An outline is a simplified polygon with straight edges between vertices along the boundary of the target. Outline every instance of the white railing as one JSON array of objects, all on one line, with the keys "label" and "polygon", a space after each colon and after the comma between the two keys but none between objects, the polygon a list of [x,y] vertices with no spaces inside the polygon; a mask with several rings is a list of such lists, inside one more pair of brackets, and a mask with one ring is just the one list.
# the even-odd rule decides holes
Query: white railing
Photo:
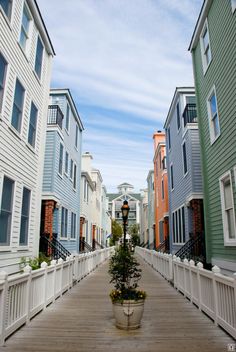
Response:
[{"label": "white railing", "polygon": [[66,261],[60,260],[52,260],[49,266],[43,261],[40,269],[32,271],[31,267],[27,265],[24,269],[24,272],[10,277],[4,272],[0,272],[0,345],[4,344],[5,339],[22,325],[29,322],[38,312],[44,309],[51,303],[52,303],[65,292],[69,290],[75,283],[81,280],[111,255],[114,247],[110,247],[92,252],[68,257]]},{"label": "white railing", "polygon": [[236,273],[231,277],[220,274],[220,269],[216,266],[213,267],[211,271],[204,269],[202,262],[195,265],[194,261],[185,259],[183,261],[178,257],[166,254],[160,253],[140,247],[136,247],[136,252],[148,263],[165,278],[169,281],[173,282],[175,288],[179,291],[201,310],[214,320],[215,324],[219,325],[235,338],[236,338]]}]

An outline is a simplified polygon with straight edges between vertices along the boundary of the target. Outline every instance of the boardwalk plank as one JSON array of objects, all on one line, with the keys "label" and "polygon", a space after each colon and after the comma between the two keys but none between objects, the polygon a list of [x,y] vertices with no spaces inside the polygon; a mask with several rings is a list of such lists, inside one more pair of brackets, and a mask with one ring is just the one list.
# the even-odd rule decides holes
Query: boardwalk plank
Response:
[{"label": "boardwalk plank", "polygon": [[49,307],[32,320],[29,325],[25,326],[8,339],[5,346],[0,349],[5,352],[52,352],[62,352],[66,351],[81,352],[153,352],[185,352],[218,352],[227,351],[227,344],[234,342],[228,335],[180,294],[163,278],[140,259],[143,271],[143,275],[140,286],[147,291],[148,297],[145,303],[145,309],[141,329],[128,332],[115,328],[111,303],[108,295],[111,288],[107,272],[108,267],[107,263],[102,266],[74,287],[54,304]]}]

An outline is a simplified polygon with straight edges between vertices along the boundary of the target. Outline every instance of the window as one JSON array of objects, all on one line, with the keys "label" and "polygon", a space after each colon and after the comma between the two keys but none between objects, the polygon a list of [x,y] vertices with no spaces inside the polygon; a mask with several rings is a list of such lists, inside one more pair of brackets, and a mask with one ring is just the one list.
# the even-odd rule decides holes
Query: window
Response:
[{"label": "window", "polygon": [[22,204],[21,217],[20,237],[20,245],[27,245],[28,243],[28,237],[29,219],[30,201],[30,199],[31,191],[24,187],[23,190]]},{"label": "window", "polygon": [[177,122],[177,128],[179,131],[180,127],[180,115],[179,104],[178,102],[176,108]]},{"label": "window", "polygon": [[32,101],[31,106],[30,119],[29,124],[28,139],[28,143],[33,147],[35,147],[36,133],[37,122],[38,110]]},{"label": "window", "polygon": [[171,190],[175,189],[174,188],[174,181],[173,168],[173,164],[171,164],[170,167],[170,175],[171,181],[170,179],[171,183]]},{"label": "window", "polygon": [[170,126],[167,130],[168,140],[168,147],[170,151],[171,149],[171,139],[170,130]]},{"label": "window", "polygon": [[72,159],[71,158],[70,165],[70,179],[73,179],[73,166],[74,164]]},{"label": "window", "polygon": [[43,55],[43,45],[41,40],[38,36],[36,52],[35,63],[35,71],[39,79],[41,78],[42,65]]},{"label": "window", "polygon": [[236,9],[236,0],[231,0],[232,10],[233,13]]},{"label": "window", "polygon": [[166,156],[164,156],[162,160],[162,163],[163,167],[162,165],[164,171],[166,168]]},{"label": "window", "polygon": [[185,210],[183,205],[182,207],[178,209],[172,213],[172,222],[173,238],[173,242],[176,243],[185,243]]},{"label": "window", "polygon": [[162,167],[162,159],[161,150],[159,154],[159,158],[160,170]]},{"label": "window", "polygon": [[209,34],[207,21],[206,21],[201,34],[200,39],[201,52],[202,58],[203,67],[204,75],[210,63],[212,58],[211,53],[209,37]]},{"label": "window", "polygon": [[74,238],[75,240],[76,236],[76,214],[72,212],[71,213],[71,238]]},{"label": "window", "polygon": [[25,90],[21,84],[18,79],[16,79],[15,92],[14,98],[12,115],[12,119],[11,123],[14,128],[19,132],[20,132],[21,128],[22,116],[23,110],[23,106],[24,100]]},{"label": "window", "polygon": [[86,200],[87,192],[87,182],[85,177],[84,179],[84,200]]},{"label": "window", "polygon": [[164,182],[163,178],[161,183],[162,189],[162,199],[164,199]]},{"label": "window", "polygon": [[78,126],[76,123],[76,129],[75,142],[75,147],[78,148]]},{"label": "window", "polygon": [[236,243],[235,222],[235,217],[234,204],[233,195],[232,184],[231,173],[229,172],[220,178],[221,205],[222,211],[223,224],[224,234],[224,244],[227,245],[231,245]]},{"label": "window", "polygon": [[67,233],[68,217],[68,209],[67,209],[63,207],[61,209],[61,237],[63,237],[67,238]]},{"label": "window", "polygon": [[0,236],[0,245],[5,246],[3,245],[8,246],[10,245],[11,225],[12,220],[13,202],[14,185],[14,181],[5,176],[4,175],[2,194],[1,206],[0,217],[0,229],[1,227]]},{"label": "window", "polygon": [[217,101],[215,87],[213,87],[212,91],[211,91],[207,101],[208,108],[209,124],[210,133],[211,143],[212,143],[219,137],[220,133],[219,115],[218,114]]},{"label": "window", "polygon": [[30,20],[31,20],[28,8],[27,8],[25,4],[24,6],[22,19],[21,30],[20,37],[20,41],[21,47],[25,50],[26,48],[26,44],[29,37],[29,32]]},{"label": "window", "polygon": [[76,164],[74,164],[74,168],[73,183],[73,188],[76,189],[77,181],[77,168]]},{"label": "window", "polygon": [[67,150],[65,153],[65,172],[68,176],[69,162],[69,156]]},{"label": "window", "polygon": [[5,59],[0,52],[0,109],[1,111],[3,100],[3,96],[5,83],[6,77],[7,63]]},{"label": "window", "polygon": [[12,0],[0,0],[0,5],[8,18],[10,19],[12,7]]},{"label": "window", "polygon": [[66,123],[65,127],[68,132],[69,132],[69,122],[70,112],[70,108],[68,104],[67,103],[66,115],[66,119],[65,123]]},{"label": "window", "polygon": [[187,158],[186,149],[186,145],[185,141],[182,145],[182,149],[183,163],[183,167],[184,175],[186,175],[188,170],[187,165]]},{"label": "window", "polygon": [[63,146],[64,145],[60,144],[60,148],[59,161],[59,169],[58,171],[60,175],[62,175],[63,163]]}]

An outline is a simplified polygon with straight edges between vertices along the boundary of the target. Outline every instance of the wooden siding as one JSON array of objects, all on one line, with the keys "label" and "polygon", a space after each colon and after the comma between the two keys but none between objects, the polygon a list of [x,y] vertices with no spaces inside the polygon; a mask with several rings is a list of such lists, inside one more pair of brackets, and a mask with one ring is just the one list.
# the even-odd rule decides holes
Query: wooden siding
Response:
[{"label": "wooden siding", "polygon": [[[37,78],[34,71],[34,64],[36,47],[38,34],[38,30],[33,19],[31,23],[31,32],[28,45],[27,56],[23,51],[18,42],[22,17],[23,4],[23,0],[14,1],[12,14],[10,23],[0,10],[0,40],[1,44],[0,51],[4,56],[8,63],[6,80],[2,110],[0,114],[0,189],[1,187],[4,174],[12,178],[15,182],[11,241],[10,246],[6,252],[0,246],[0,269],[4,268],[7,272],[14,272],[19,270],[19,263],[22,256],[28,257],[37,256],[38,252],[40,217],[41,194],[44,148],[45,144],[46,122],[50,78],[51,74],[51,58],[44,49],[41,83]],[[28,247],[19,247],[19,236],[23,186],[28,187],[31,191],[31,196]],[[18,78],[25,89],[25,95],[21,129],[19,134],[11,126],[11,119],[16,78]],[[38,109],[37,126],[35,148],[31,148],[28,144],[28,134],[30,110],[32,100]]]},{"label": "wooden siding", "polygon": [[[236,48],[236,12],[232,13],[231,2],[229,1],[214,0],[210,9],[208,16],[208,23],[212,60],[205,75],[203,73],[200,46],[199,42],[193,53],[194,72],[197,97],[200,136],[201,144],[203,168],[204,188],[205,216],[205,223],[207,243],[207,256],[208,260],[219,258],[235,262],[236,251],[236,247],[225,247],[224,244],[220,194],[219,183],[219,179],[226,171],[231,170],[231,173],[236,163],[236,118],[235,114],[236,108],[236,101],[235,97],[236,85],[236,72],[235,68]],[[215,84],[217,98],[221,135],[211,146],[210,140],[209,126],[206,101],[209,92]],[[234,202],[236,202],[236,186],[235,179],[233,184],[234,198]]]},{"label": "wooden siding", "polygon": [[[48,195],[56,196],[60,201],[60,207],[55,218],[53,227],[55,232],[58,233],[58,238],[67,249],[72,252],[77,252],[79,244],[80,212],[80,186],[81,164],[81,150],[82,134],[80,129],[78,129],[78,149],[75,148],[75,127],[77,123],[71,109],[70,116],[69,134],[65,129],[67,98],[65,94],[55,94],[51,93],[51,104],[59,105],[64,115],[62,131],[59,126],[51,128],[49,125],[47,129],[47,134],[44,169],[43,192]],[[66,240],[60,239],[61,229],[61,207],[68,209],[68,234]],[[76,190],[73,189],[73,180],[70,179],[70,162],[71,158],[77,166],[77,183]],[[71,212],[76,213],[76,239],[70,239],[71,231]],[[59,168],[59,162],[60,146],[61,142],[63,146],[63,170],[61,177],[58,172]],[[67,150],[69,157],[68,163],[69,167],[68,177],[65,173],[65,153]]]},{"label": "wooden siding", "polygon": [[[171,151],[168,145],[166,151],[167,159],[168,183],[169,201],[169,220],[170,238],[171,250],[173,253],[180,248],[181,245],[173,245],[172,230],[172,213],[177,209],[183,206],[185,207],[185,234],[186,242],[189,238],[189,234],[192,230],[191,211],[187,208],[185,204],[188,197],[189,196],[194,193],[202,193],[202,178],[201,174],[200,151],[199,139],[197,126],[195,123],[191,129],[191,124],[189,124],[184,128],[182,115],[186,102],[186,94],[180,93],[178,101],[179,101],[181,125],[180,129],[178,132],[177,124],[176,107],[166,127],[166,132],[168,128],[170,128],[171,140]],[[186,145],[187,161],[187,166],[188,170],[186,175],[184,175],[183,164],[183,158],[182,145],[184,141]],[[173,165],[174,185],[174,189],[171,191],[170,168],[171,162]],[[167,144],[168,144],[168,137],[167,139]],[[193,93],[190,94],[192,97]]]}]

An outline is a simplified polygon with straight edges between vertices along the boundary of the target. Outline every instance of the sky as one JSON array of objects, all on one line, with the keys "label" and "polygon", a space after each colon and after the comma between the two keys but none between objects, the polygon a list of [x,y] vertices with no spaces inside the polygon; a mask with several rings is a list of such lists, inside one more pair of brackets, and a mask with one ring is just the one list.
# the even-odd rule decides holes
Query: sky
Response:
[{"label": "sky", "polygon": [[162,130],[176,86],[193,86],[192,61],[188,48],[203,0],[46,0],[37,0],[40,9],[56,53],[53,63],[51,88],[69,88],[71,92],[84,126],[83,137],[83,152],[89,151],[93,156],[93,166],[99,169],[108,192],[116,192],[118,185],[124,182],[132,183],[136,191],[147,187],[146,180],[149,170],[153,169],[153,158],[154,152],[152,135],[155,131]]}]

